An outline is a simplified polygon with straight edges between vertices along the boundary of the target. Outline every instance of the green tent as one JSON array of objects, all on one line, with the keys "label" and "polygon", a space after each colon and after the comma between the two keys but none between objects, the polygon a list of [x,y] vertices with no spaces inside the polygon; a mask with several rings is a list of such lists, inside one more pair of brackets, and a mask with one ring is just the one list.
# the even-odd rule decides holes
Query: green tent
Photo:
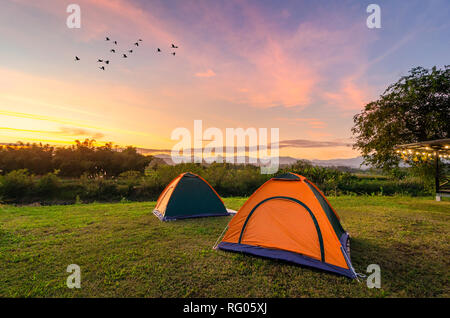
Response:
[{"label": "green tent", "polygon": [[202,178],[195,174],[187,172],[180,175],[176,178],[172,180],[159,197],[155,208],[153,212],[159,219],[163,221],[187,218],[214,216],[222,216],[229,215],[221,198],[211,186]]}]

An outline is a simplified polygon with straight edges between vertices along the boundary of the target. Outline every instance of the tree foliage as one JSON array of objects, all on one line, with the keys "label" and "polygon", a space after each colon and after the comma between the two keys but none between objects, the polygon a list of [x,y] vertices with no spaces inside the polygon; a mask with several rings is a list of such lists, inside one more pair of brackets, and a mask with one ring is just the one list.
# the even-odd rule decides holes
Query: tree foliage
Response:
[{"label": "tree foliage", "polygon": [[52,147],[48,145],[36,144],[20,144],[17,146],[0,146],[0,168],[2,173],[7,173],[11,171],[22,169],[26,169],[30,172],[37,175],[43,175],[58,169],[60,176],[69,177],[79,177],[84,174],[91,176],[115,177],[119,175],[123,172],[132,170],[143,173],[152,158],[138,154],[136,148],[130,147],[121,150],[115,147],[110,142],[103,146],[95,146],[95,141],[88,139],[82,142],[77,140],[75,145],[68,147]]},{"label": "tree foliage", "polygon": [[379,99],[367,104],[362,112],[354,116],[354,125],[352,131],[356,138],[354,148],[361,151],[366,162],[380,168],[388,169],[398,165],[400,158],[395,154],[394,145],[439,139],[450,138],[450,65],[440,69],[435,68],[429,69],[418,67],[411,69],[407,75],[402,77],[395,83],[389,86]]}]

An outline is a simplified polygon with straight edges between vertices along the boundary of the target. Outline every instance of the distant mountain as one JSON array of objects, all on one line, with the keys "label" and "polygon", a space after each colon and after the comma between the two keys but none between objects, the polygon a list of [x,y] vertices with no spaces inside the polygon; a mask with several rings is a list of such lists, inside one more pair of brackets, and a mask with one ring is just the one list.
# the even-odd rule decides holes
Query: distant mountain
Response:
[{"label": "distant mountain", "polygon": [[358,157],[346,159],[336,159],[324,160],[314,159],[309,161],[312,163],[318,166],[343,166],[352,168],[363,169],[369,169],[370,167],[366,165],[363,164],[363,157],[360,156]]},{"label": "distant mountain", "polygon": [[157,154],[159,155],[154,155],[154,157],[159,159],[161,160],[165,163],[169,165],[174,165],[174,162],[172,160],[170,155],[164,154]]},{"label": "distant mountain", "polygon": [[[361,157],[354,157],[356,158],[342,159],[337,159],[321,160],[317,159],[309,160],[304,160],[309,162],[314,165],[326,167],[339,166],[348,167],[358,169],[367,169],[370,167],[362,164],[364,159]],[[299,160],[303,160],[287,156],[279,156],[279,165],[282,167],[294,164]],[[154,156],[154,157],[158,158],[164,162],[169,165],[175,165],[170,155],[164,154],[159,154]],[[250,159],[247,155],[243,161],[248,164]],[[260,166],[262,165],[260,161],[257,161],[256,166]]]}]

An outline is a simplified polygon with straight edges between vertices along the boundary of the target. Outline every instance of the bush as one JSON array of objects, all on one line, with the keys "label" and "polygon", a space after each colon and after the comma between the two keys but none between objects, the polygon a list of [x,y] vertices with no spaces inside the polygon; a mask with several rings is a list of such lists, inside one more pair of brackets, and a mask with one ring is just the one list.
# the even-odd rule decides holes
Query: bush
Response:
[{"label": "bush", "polygon": [[57,177],[57,173],[53,172],[55,173],[49,173],[43,176],[38,179],[35,185],[35,191],[37,195],[42,196],[56,197],[58,194],[60,187],[61,187],[59,178]]},{"label": "bush", "polygon": [[[48,203],[74,202],[78,198],[77,202],[141,200],[156,200],[170,181],[181,173],[189,171],[201,175],[222,197],[233,196],[249,196],[259,187],[274,175],[261,175],[259,167],[248,165],[239,165],[214,163],[210,165],[190,164],[182,164],[173,166],[161,165],[154,169],[148,170],[146,175],[139,171],[134,170],[123,172],[116,177],[108,178],[104,175],[84,173],[79,179],[59,179],[56,173],[48,173],[41,177],[35,177],[29,174],[27,170],[17,170],[0,177],[0,195],[2,200],[12,203],[38,202]],[[282,174],[290,171],[301,174],[313,182],[327,195],[353,194],[360,195],[387,195],[402,194],[415,196],[432,194],[433,190],[423,178],[409,175],[399,180],[391,177],[359,176],[333,168],[313,166],[307,162],[300,161],[292,166],[281,170],[276,174]]]},{"label": "bush", "polygon": [[370,195],[374,194],[383,195],[391,195],[400,194],[416,196],[423,195],[430,195],[432,192],[426,186],[423,181],[417,178],[406,178],[402,180],[388,179],[384,180],[356,179],[349,183],[340,186],[341,191],[345,194],[350,194],[352,193],[360,195]]},{"label": "bush", "polygon": [[100,177],[90,178],[85,174],[80,178],[80,182],[83,188],[82,199],[86,199],[90,201],[95,200],[100,200],[104,201],[115,200],[120,199],[122,196],[118,190],[117,183],[113,180]]},{"label": "bush", "polygon": [[134,187],[132,193],[129,197],[129,199],[140,200],[156,200],[167,184],[162,184],[159,180],[157,175],[152,174],[143,178],[142,177],[140,184]]},{"label": "bush", "polygon": [[28,195],[32,191],[33,187],[33,178],[29,173],[27,169],[20,169],[9,172],[5,175],[0,177],[0,195],[2,199],[6,201],[15,200],[20,200]]}]

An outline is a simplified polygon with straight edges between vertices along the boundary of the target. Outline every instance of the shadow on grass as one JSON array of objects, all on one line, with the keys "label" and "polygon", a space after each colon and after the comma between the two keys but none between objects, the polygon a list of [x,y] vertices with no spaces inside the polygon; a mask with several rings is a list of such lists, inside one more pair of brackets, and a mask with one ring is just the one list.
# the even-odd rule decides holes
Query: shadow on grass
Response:
[{"label": "shadow on grass", "polygon": [[446,268],[445,255],[436,255],[435,251],[425,245],[417,246],[407,242],[402,242],[390,240],[382,241],[378,241],[371,239],[355,238],[351,240],[351,257],[352,263],[356,271],[369,275],[366,271],[367,266],[371,264],[376,264],[380,266],[381,274],[382,288],[389,291],[386,296],[394,292],[396,296],[423,297],[434,297],[445,296],[447,287],[446,280]]}]

